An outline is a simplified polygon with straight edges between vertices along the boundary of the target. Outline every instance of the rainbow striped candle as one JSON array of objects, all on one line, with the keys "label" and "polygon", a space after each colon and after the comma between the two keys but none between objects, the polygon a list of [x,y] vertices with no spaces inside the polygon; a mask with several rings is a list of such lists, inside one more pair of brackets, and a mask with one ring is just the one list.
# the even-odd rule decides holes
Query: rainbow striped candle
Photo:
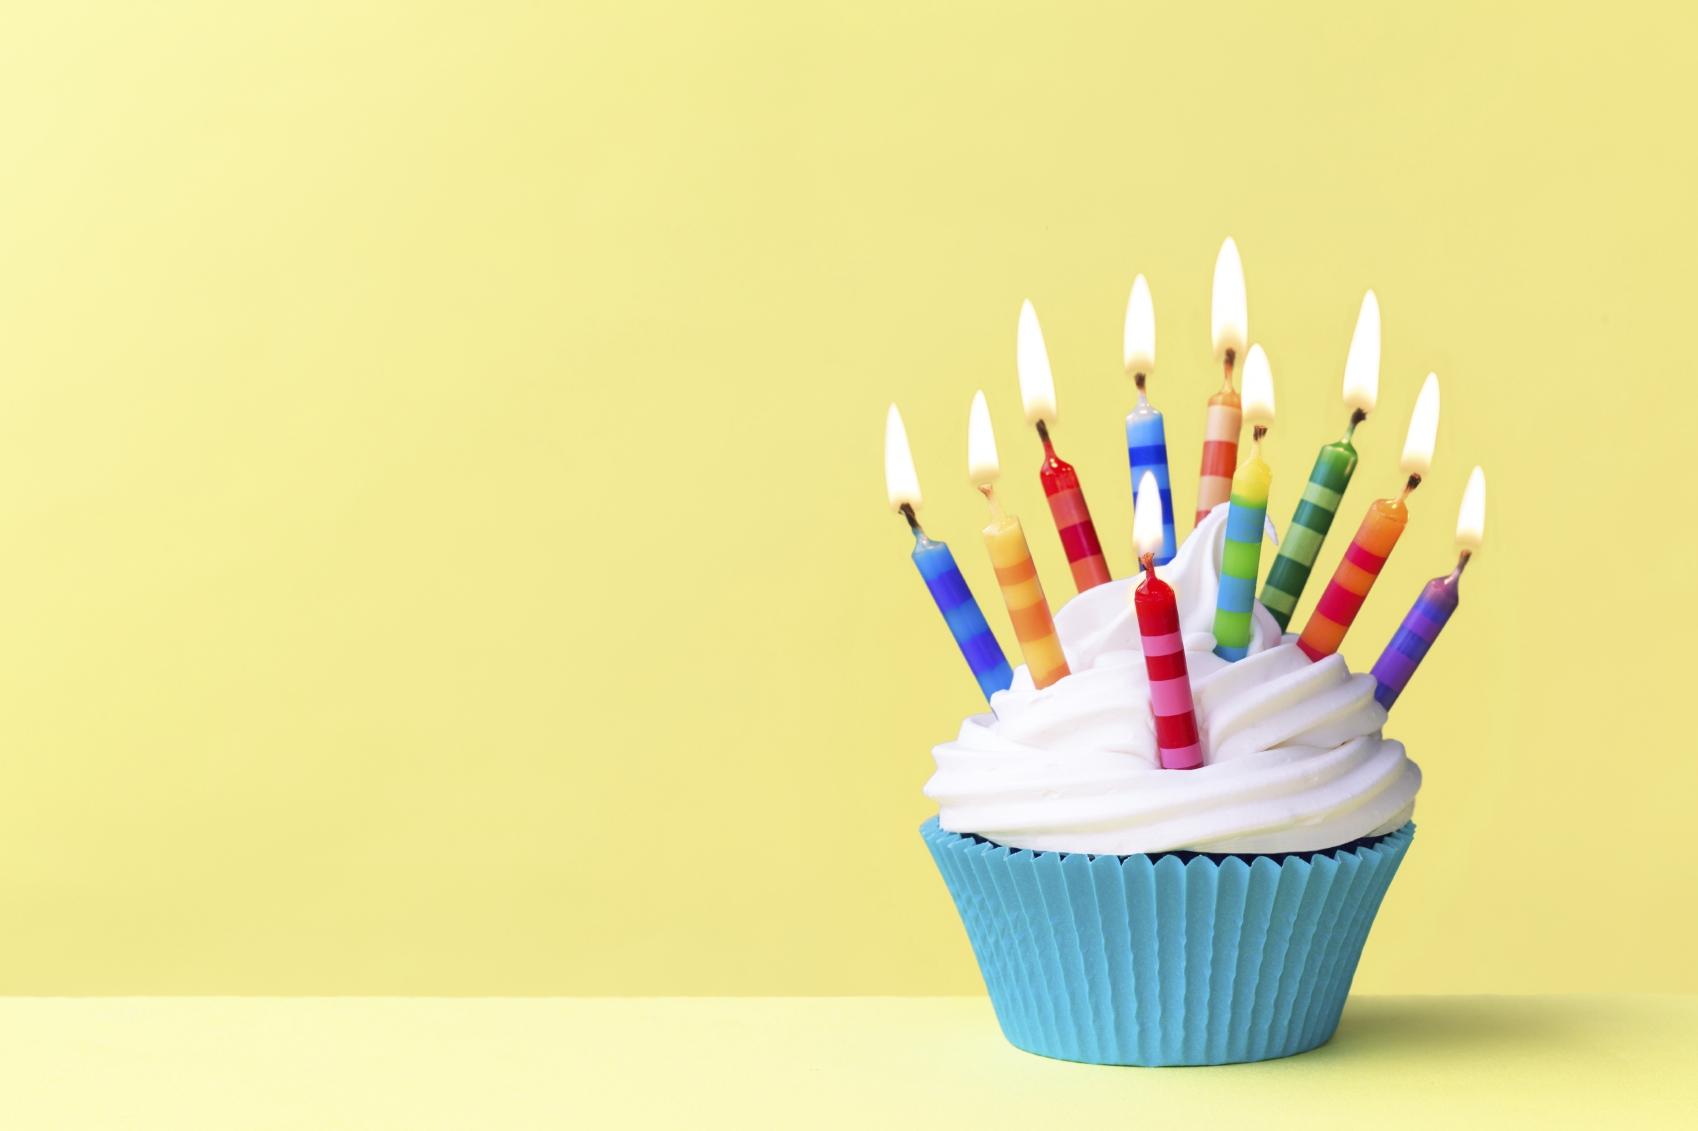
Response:
[{"label": "rainbow striped candle", "polygon": [[1234,363],[1247,344],[1246,298],[1241,264],[1234,240],[1227,238],[1217,258],[1214,277],[1211,326],[1215,359],[1224,366],[1224,387],[1209,399],[1195,520],[1199,525],[1215,506],[1230,500],[1242,419],[1240,396],[1231,388]]},{"label": "rainbow striped candle", "polygon": [[1070,673],[1027,542],[1018,519],[1001,511],[992,486],[1000,471],[988,410],[982,391],[976,394],[971,410],[969,428],[969,480],[985,494],[992,520],[982,533],[1033,684],[1038,689],[1048,687]]},{"label": "rainbow striped candle", "polygon": [[1149,688],[1152,717],[1160,764],[1165,769],[1196,769],[1203,761],[1182,633],[1174,590],[1155,574],[1154,550],[1160,543],[1165,512],[1160,508],[1159,491],[1153,473],[1146,472],[1140,481],[1134,518],[1135,540],[1144,572],[1142,581],[1130,593],[1139,628]]},{"label": "rainbow striped candle", "polygon": [[1346,407],[1353,411],[1343,440],[1323,446],[1262,590],[1260,600],[1282,629],[1286,630],[1357,463],[1357,453],[1351,442],[1355,429],[1374,408],[1377,397],[1380,345],[1380,323],[1377,299],[1370,289],[1364,298],[1346,362],[1343,397]]},{"label": "rainbow striped candle", "polygon": [[1137,406],[1124,418],[1131,480],[1136,495],[1146,474],[1152,476],[1157,489],[1163,522],[1161,545],[1153,551],[1155,564],[1164,566],[1174,558],[1177,546],[1163,415],[1151,406],[1146,393],[1146,379],[1154,368],[1155,338],[1153,307],[1147,282],[1141,274],[1135,279],[1127,310],[1124,339],[1125,369],[1134,379],[1138,394]]},{"label": "rainbow striped candle", "polygon": [[946,544],[929,539],[918,522],[915,510],[923,503],[906,435],[898,410],[893,403],[887,414],[885,453],[887,489],[891,507],[904,515],[916,540],[912,559],[987,700],[996,692],[1010,687],[1013,672]]},{"label": "rainbow striped candle", "polygon": [[1036,427],[1046,455],[1040,470],[1040,479],[1078,591],[1082,592],[1112,580],[1075,469],[1056,455],[1048,430],[1058,419],[1053,377],[1039,323],[1031,302],[1023,303],[1017,334],[1017,370],[1027,422]]},{"label": "rainbow striped candle", "polygon": [[1395,499],[1381,499],[1372,504],[1297,643],[1310,659],[1317,661],[1336,652],[1408,522],[1409,512],[1404,502],[1430,468],[1439,412],[1439,392],[1436,376],[1430,374],[1417,400],[1403,454],[1402,468],[1410,474],[1403,490]]},{"label": "rainbow striped candle", "polygon": [[1394,704],[1459,604],[1459,580],[1472,555],[1482,545],[1485,503],[1485,483],[1482,468],[1476,467],[1471,474],[1459,515],[1456,540],[1460,552],[1457,565],[1449,575],[1428,582],[1371,671],[1378,683],[1374,697],[1387,711]]},{"label": "rainbow striped candle", "polygon": [[1251,637],[1252,610],[1272,472],[1260,455],[1260,443],[1274,417],[1272,376],[1265,354],[1258,344],[1251,348],[1244,365],[1245,414],[1253,423],[1252,452],[1233,477],[1214,623],[1215,654],[1233,663],[1246,657]]}]

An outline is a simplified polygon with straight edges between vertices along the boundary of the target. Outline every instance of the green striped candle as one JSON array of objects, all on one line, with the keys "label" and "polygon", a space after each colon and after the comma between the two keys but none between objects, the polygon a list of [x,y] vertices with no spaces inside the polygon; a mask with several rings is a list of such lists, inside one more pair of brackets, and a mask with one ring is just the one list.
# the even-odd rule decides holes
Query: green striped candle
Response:
[{"label": "green striped candle", "polygon": [[1375,293],[1369,289],[1363,298],[1347,358],[1343,386],[1343,404],[1354,411],[1343,440],[1322,447],[1291,523],[1262,589],[1260,600],[1282,629],[1286,630],[1358,461],[1357,453],[1351,442],[1355,429],[1376,406],[1380,356],[1380,313]]},{"label": "green striped candle", "polygon": [[1353,415],[1344,438],[1321,448],[1292,520],[1262,589],[1260,600],[1284,632],[1289,623],[1358,461],[1358,454],[1351,442],[1355,427],[1367,416],[1359,408]]}]

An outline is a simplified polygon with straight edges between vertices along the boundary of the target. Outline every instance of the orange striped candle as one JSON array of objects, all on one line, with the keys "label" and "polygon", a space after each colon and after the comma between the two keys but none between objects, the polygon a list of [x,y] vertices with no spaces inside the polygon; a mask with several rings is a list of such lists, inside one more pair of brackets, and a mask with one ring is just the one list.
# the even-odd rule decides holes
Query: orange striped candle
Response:
[{"label": "orange striped candle", "polygon": [[1217,505],[1230,501],[1242,420],[1240,395],[1231,387],[1234,362],[1247,348],[1247,321],[1245,288],[1241,261],[1234,241],[1229,237],[1223,244],[1216,262],[1213,282],[1211,328],[1214,359],[1224,366],[1224,388],[1209,399],[1195,520],[1199,525]]},{"label": "orange striped candle", "polygon": [[1028,670],[1036,689],[1046,688],[1070,674],[1042,587],[1021,525],[1017,517],[1005,514],[995,496],[993,482],[1001,475],[988,409],[982,391],[976,394],[971,408],[969,426],[969,479],[986,497],[992,520],[982,533]]},{"label": "orange striped candle", "polygon": [[1420,475],[1412,474],[1402,492],[1395,499],[1381,499],[1373,503],[1324,592],[1298,642],[1299,648],[1314,662],[1336,652],[1408,522],[1409,513],[1404,499],[1421,481]]},{"label": "orange striped candle", "polygon": [[1042,587],[1019,520],[1002,512],[990,484],[980,488],[985,494],[991,510],[992,522],[982,532],[1024,658],[1036,688],[1044,689],[1070,674]]},{"label": "orange striped candle", "polygon": [[1402,470],[1409,473],[1405,487],[1396,498],[1374,501],[1298,640],[1298,647],[1314,662],[1336,653],[1390,554],[1407,525],[1410,516],[1405,501],[1430,469],[1439,413],[1439,388],[1436,376],[1430,373],[1416,401],[1401,461]]}]

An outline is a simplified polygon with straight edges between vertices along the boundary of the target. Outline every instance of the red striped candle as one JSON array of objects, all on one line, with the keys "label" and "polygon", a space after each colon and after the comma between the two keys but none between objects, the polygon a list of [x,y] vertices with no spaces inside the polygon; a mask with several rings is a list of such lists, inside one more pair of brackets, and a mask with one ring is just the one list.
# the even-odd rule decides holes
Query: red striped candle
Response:
[{"label": "red striped candle", "polygon": [[1046,425],[1041,419],[1036,425],[1045,450],[1045,459],[1040,471],[1040,479],[1078,591],[1083,592],[1112,580],[1075,469],[1056,455]]},{"label": "red striped candle", "polygon": [[1016,354],[1017,372],[1027,422],[1037,428],[1046,456],[1040,471],[1040,479],[1079,593],[1112,580],[1074,468],[1056,456],[1048,430],[1058,422],[1054,381],[1042,332],[1031,302],[1023,303],[1017,330]]}]

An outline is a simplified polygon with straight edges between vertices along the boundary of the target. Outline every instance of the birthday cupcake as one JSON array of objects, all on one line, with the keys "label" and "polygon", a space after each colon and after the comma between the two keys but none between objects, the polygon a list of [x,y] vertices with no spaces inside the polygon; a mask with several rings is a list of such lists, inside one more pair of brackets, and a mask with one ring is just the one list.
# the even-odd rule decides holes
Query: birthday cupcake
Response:
[{"label": "birthday cupcake", "polygon": [[[1407,520],[1406,497],[1426,470],[1437,421],[1436,382],[1412,420],[1402,495],[1374,503],[1301,639],[1255,595],[1271,474],[1258,444],[1274,417],[1271,371],[1259,347],[1244,354],[1243,284],[1230,240],[1216,275],[1215,346],[1230,388],[1235,361],[1242,356],[1242,396],[1216,397],[1233,419],[1211,423],[1205,473],[1233,466],[1229,496],[1174,550],[1162,426],[1143,389],[1154,355],[1148,290],[1140,276],[1128,315],[1127,370],[1138,377],[1139,406],[1127,420],[1130,461],[1141,482],[1134,507],[1139,576],[1088,585],[1051,617],[1020,522],[996,503],[997,455],[981,394],[970,413],[970,479],[986,496],[993,520],[983,533],[1026,664],[1010,669],[946,548],[918,527],[919,489],[894,407],[885,442],[891,505],[906,514],[916,538],[915,559],[988,698],[991,712],[966,718],[955,741],[934,747],[937,770],[923,790],[941,810],[920,828],[963,920],[1005,1036],[1019,1048],[1056,1058],[1118,1065],[1216,1064],[1276,1058],[1312,1049],[1332,1037],[1374,916],[1410,844],[1421,773],[1400,742],[1383,737],[1388,708],[1454,608],[1458,571],[1429,585],[1382,660],[1398,684],[1350,671],[1336,649]],[[1021,318],[1020,377],[1029,420],[1043,434],[1045,488],[1064,547],[1099,546],[1076,476],[1053,452],[1054,390],[1030,306]],[[1277,601],[1288,619],[1356,463],[1324,447],[1281,552]],[[1353,426],[1372,408],[1378,377],[1378,310],[1368,297],[1347,368],[1346,402]],[[1457,535],[1465,555],[1478,545],[1484,487],[1476,470]],[[1239,417],[1254,430],[1250,454],[1238,461]],[[1047,490],[1057,464],[1066,469],[1069,499]],[[937,586],[940,550],[954,579]]]}]

